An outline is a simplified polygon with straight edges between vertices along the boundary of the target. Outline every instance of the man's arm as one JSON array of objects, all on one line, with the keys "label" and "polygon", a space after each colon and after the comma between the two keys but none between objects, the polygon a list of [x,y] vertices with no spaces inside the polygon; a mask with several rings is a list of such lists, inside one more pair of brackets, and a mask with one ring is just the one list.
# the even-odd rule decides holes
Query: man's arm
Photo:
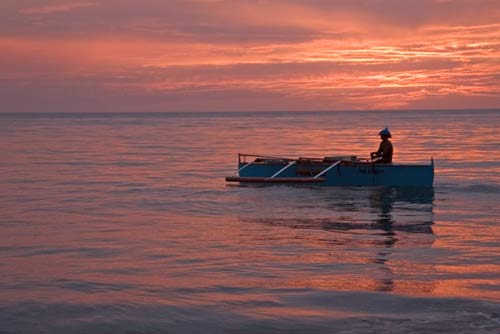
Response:
[{"label": "man's arm", "polygon": [[382,150],[383,146],[382,143],[381,143],[378,150],[374,152],[370,152],[372,153],[370,154],[372,158],[375,157],[380,157],[382,155],[383,149]]}]

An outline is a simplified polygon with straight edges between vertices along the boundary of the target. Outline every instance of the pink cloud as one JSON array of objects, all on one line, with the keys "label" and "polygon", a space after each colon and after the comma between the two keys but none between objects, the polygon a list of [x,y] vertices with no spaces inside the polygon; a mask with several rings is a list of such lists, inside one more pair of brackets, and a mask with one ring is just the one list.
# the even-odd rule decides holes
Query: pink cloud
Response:
[{"label": "pink cloud", "polygon": [[48,5],[36,6],[20,9],[19,11],[24,14],[30,15],[35,14],[39,14],[43,15],[62,12],[69,12],[80,8],[94,6],[98,4],[94,2],[70,2],[66,3],[60,3]]},{"label": "pink cloud", "polygon": [[[394,0],[358,1],[245,1],[171,1],[149,0],[139,6],[133,0],[55,3],[40,6],[30,0],[32,5],[11,10],[29,15],[5,15],[0,24],[3,32],[0,36],[0,81],[3,91],[4,108],[24,110],[34,105],[56,108],[88,108],[89,101],[99,101],[101,108],[142,108],[146,102],[155,110],[197,110],[204,108],[215,110],[324,109],[363,109],[433,107],[429,101],[434,101],[437,107],[456,106],[459,100],[465,106],[500,107],[500,64],[500,12],[487,0],[477,2],[467,0],[445,1],[424,0],[403,2]],[[476,15],[470,15],[470,10],[477,7]],[[75,10],[87,6],[85,11]]]}]

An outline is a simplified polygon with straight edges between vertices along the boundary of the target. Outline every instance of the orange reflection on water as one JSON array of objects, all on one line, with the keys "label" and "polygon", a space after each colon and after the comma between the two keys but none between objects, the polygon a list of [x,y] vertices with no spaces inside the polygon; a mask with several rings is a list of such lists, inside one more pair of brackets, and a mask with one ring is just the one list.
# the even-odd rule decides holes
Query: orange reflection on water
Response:
[{"label": "orange reflection on water", "polygon": [[[489,154],[496,149],[489,141],[495,139],[496,127],[470,129],[468,118],[455,113],[456,122],[441,126],[450,116],[439,112],[427,118],[417,113],[405,113],[392,118],[397,161],[426,161],[436,152],[436,173],[440,178],[435,190],[424,193],[391,189],[333,189],[301,187],[233,187],[225,185],[223,176],[236,168],[236,153],[241,149],[270,154],[300,156],[322,156],[332,154],[366,154],[378,146],[381,115],[391,118],[392,113],[296,114],[275,115],[175,117],[171,115],[148,117],[126,116],[96,116],[13,122],[0,142],[5,163],[1,180],[7,202],[1,210],[6,222],[2,226],[2,284],[7,287],[1,294],[4,301],[33,300],[60,302],[189,305],[213,305],[217,301],[240,306],[254,301],[279,302],[272,293],[330,291],[357,292],[361,291],[425,297],[453,297],[498,300],[496,254],[498,230],[489,188],[482,183],[464,192],[468,178],[494,183],[495,175],[484,174]],[[285,305],[284,309],[296,315],[321,316],[329,312]],[[466,161],[458,164],[457,140],[480,164]],[[260,314],[274,308],[258,305],[253,312]]]}]

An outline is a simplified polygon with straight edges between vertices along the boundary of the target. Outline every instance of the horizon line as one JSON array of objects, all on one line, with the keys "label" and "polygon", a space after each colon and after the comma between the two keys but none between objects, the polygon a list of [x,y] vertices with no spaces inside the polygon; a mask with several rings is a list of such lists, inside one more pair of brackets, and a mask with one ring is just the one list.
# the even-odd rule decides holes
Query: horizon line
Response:
[{"label": "horizon line", "polygon": [[256,113],[325,113],[348,112],[429,112],[456,111],[460,112],[467,111],[500,111],[500,107],[495,108],[441,108],[431,109],[427,108],[423,109],[362,109],[314,110],[286,110],[282,109],[278,110],[209,110],[205,111],[199,110],[173,111],[5,111],[0,111],[0,115],[19,115],[42,114],[62,115],[81,114],[86,114],[90,115],[95,114],[200,114],[217,113],[221,114]]}]

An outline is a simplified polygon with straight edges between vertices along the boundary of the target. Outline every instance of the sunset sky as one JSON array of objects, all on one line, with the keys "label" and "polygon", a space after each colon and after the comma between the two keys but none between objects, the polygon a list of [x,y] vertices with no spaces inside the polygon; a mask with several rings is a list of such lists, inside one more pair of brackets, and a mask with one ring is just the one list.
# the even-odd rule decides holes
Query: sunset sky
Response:
[{"label": "sunset sky", "polygon": [[500,0],[181,0],[1,0],[0,5],[0,112],[185,111],[400,109],[473,108],[500,108]]}]

